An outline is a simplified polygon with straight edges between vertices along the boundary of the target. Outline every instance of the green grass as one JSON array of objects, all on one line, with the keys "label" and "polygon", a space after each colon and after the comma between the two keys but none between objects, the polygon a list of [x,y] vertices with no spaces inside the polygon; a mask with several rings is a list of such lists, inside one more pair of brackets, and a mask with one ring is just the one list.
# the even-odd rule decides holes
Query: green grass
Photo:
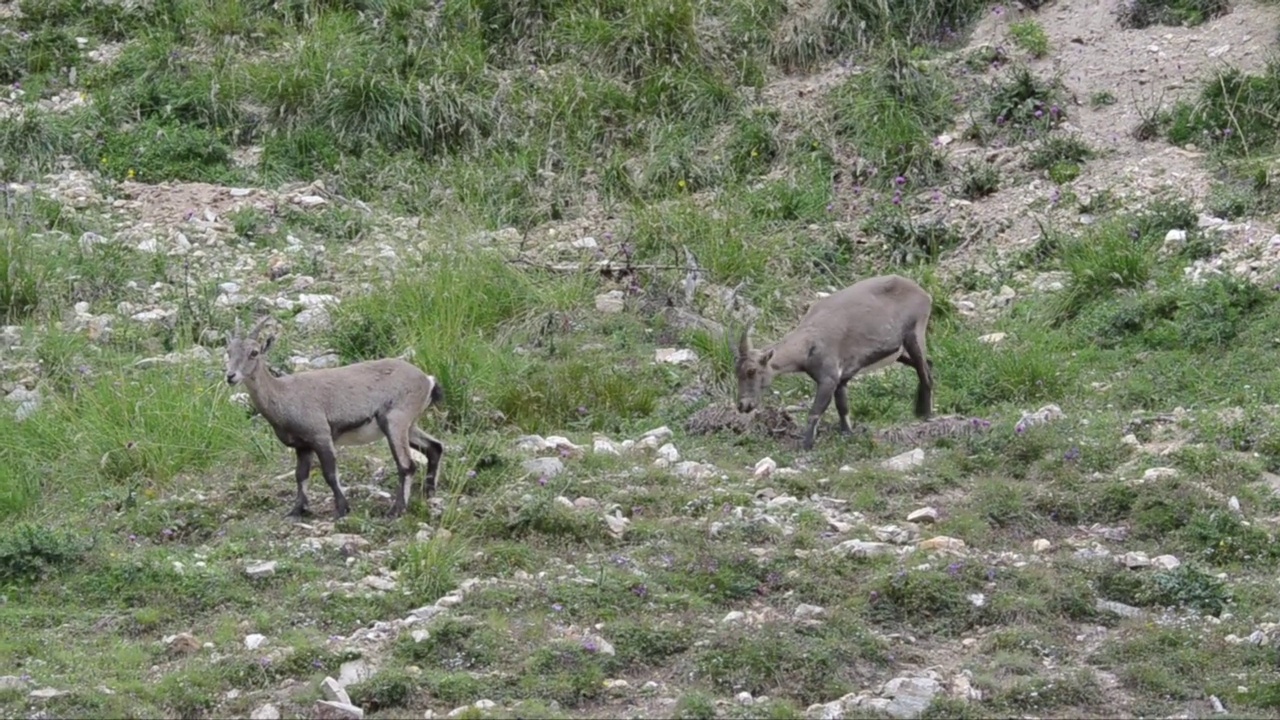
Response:
[{"label": "green grass", "polygon": [[[962,47],[987,2],[785,3],[774,0],[443,0],[113,3],[27,0],[0,40],[0,84],[23,87],[22,111],[0,119],[0,222],[0,390],[39,402],[0,404],[0,668],[31,683],[0,693],[0,715],[245,717],[269,701],[285,716],[313,714],[322,679],[361,659],[377,672],[346,690],[371,718],[458,712],[461,717],[793,717],[927,666],[947,689],[961,672],[980,696],[937,695],[925,717],[1174,715],[1200,712],[1211,694],[1241,717],[1266,717],[1278,705],[1273,652],[1243,639],[1277,619],[1274,473],[1280,472],[1275,277],[1190,280],[1183,269],[1231,250],[1236,236],[1200,227],[1201,212],[1263,227],[1274,208],[1275,70],[1213,73],[1187,101],[1144,115],[1153,140],[1209,149],[1216,182],[1205,199],[1072,189],[1084,170],[1104,172],[1103,150],[1062,125],[1075,106],[1070,83],[1022,63],[1054,54],[1043,28],[1030,18],[1008,24],[1016,49]],[[692,432],[689,420],[733,398],[733,338],[748,323],[762,345],[790,329],[818,295],[886,271],[916,278],[935,298],[928,335],[937,413],[963,415],[971,433],[893,439],[882,432],[911,429],[915,374],[897,363],[848,385],[857,436],[841,438],[830,410],[812,452],[764,433]],[[281,324],[272,369],[335,354],[342,363],[403,355],[438,379],[445,397],[420,423],[447,444],[436,509],[415,494],[404,519],[386,519],[395,472],[385,443],[340,449],[339,470],[353,513],[331,524],[328,489],[315,473],[308,488],[317,517],[289,524],[293,458],[262,419],[235,402],[222,374],[222,332],[266,313]],[[324,204],[211,201],[215,221],[175,201],[150,228],[130,216],[124,181],[186,193],[192,181],[322,195]],[[1043,186],[1055,199],[1035,209],[1036,240],[998,254],[969,215]],[[1207,22],[1223,8],[1186,2],[1128,5],[1117,26]],[[563,470],[531,469],[517,439],[533,433],[570,442],[548,451]],[[813,399],[810,379],[781,376],[766,404],[804,407]],[[84,170],[84,196],[51,197],[45,173]],[[324,324],[306,325],[302,294],[337,296]],[[37,111],[36,101],[80,91],[88,103],[66,111]],[[1177,556],[1179,567],[1125,567],[1117,556]],[[925,461],[903,473],[881,463],[918,446]],[[656,363],[663,348],[694,349],[691,365]],[[964,542],[962,550],[925,550],[919,542],[941,535]],[[1052,403],[1065,417],[1035,425],[1023,416]],[[890,543],[889,551],[848,554],[848,540]],[[1143,618],[1117,618],[1100,600],[1136,607]],[[597,310],[597,296],[619,291],[621,312]],[[929,505],[937,520],[907,528],[906,516]],[[649,447],[642,434],[665,425],[672,435]],[[42,686],[67,691],[46,701],[26,697]],[[275,571],[251,578],[245,568],[268,560]],[[876,716],[869,700],[844,717]],[[669,441],[680,460],[654,462]],[[755,476],[764,456],[780,470]]]}]

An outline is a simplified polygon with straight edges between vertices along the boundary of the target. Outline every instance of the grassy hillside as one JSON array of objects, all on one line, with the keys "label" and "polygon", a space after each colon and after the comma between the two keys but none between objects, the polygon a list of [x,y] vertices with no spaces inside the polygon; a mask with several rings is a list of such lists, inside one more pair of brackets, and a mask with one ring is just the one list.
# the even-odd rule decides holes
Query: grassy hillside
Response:
[{"label": "grassy hillside", "polygon": [[[1280,302],[1277,165],[1280,149],[1280,7],[1258,1],[1139,0],[1118,5],[850,0],[138,0],[28,0],[0,5],[0,180],[5,180],[0,255],[0,716],[339,717],[329,676],[367,717],[1059,717],[1276,716],[1280,491]],[[446,397],[421,423],[447,443],[438,502],[414,498],[404,519],[387,519],[395,470],[384,444],[341,450],[340,471],[353,513],[338,523],[318,471],[308,489],[317,517],[290,524],[293,457],[224,381],[222,344],[233,323],[268,314],[280,321],[272,364],[281,372],[402,354],[440,379]],[[934,423],[912,419],[915,374],[897,365],[853,382],[848,395],[861,433],[841,438],[831,408],[809,453],[797,441],[813,388],[807,377],[780,377],[766,403],[776,431],[735,421],[732,344],[748,322],[759,345],[781,336],[820,294],[883,271],[917,278],[935,297],[928,344],[937,382]],[[693,350],[691,361],[660,362],[670,349]]]}]

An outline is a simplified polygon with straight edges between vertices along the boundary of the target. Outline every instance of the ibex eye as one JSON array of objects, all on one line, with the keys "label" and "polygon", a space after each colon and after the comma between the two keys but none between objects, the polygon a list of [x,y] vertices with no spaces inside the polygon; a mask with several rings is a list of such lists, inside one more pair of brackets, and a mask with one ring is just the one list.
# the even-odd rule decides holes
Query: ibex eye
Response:
[{"label": "ibex eye", "polygon": [[260,354],[258,350],[254,350],[250,352],[250,357],[256,357]]}]

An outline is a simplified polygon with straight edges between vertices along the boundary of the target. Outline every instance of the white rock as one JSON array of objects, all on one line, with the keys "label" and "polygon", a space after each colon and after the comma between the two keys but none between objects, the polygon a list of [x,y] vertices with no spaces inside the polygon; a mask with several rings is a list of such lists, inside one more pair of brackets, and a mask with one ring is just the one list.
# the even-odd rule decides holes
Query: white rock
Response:
[{"label": "white rock", "polygon": [[1052,543],[1047,539],[1041,538],[1034,541],[1032,545],[1034,553],[1043,553],[1049,551],[1052,547]]},{"label": "white rock", "polygon": [[749,706],[754,703],[754,699],[751,693],[743,690],[735,695],[735,700],[739,705]]},{"label": "white rock", "polygon": [[396,589],[397,583],[393,580],[389,578],[373,575],[363,577],[360,582],[364,585],[372,589],[388,592]]},{"label": "white rock", "polygon": [[253,710],[250,715],[250,720],[280,720],[281,714],[278,708],[274,704],[268,703]]},{"label": "white rock", "polygon": [[1165,243],[1185,243],[1187,236],[1187,232],[1182,229],[1171,229],[1166,234],[1164,239]]},{"label": "white rock", "polygon": [[926,507],[915,510],[906,517],[908,522],[929,523],[933,523],[937,521],[938,517],[938,511],[932,507]]},{"label": "white rock", "polygon": [[347,704],[351,703],[350,697],[343,687],[338,681],[331,677],[326,676],[321,683],[321,690],[325,698],[331,701]]},{"label": "white rock", "polygon": [[794,610],[794,617],[800,619],[815,618],[827,614],[824,607],[809,604],[801,603]]},{"label": "white rock", "polygon": [[363,710],[353,705],[326,700],[317,701],[315,717],[319,720],[362,720],[364,716]]},{"label": "white rock", "polygon": [[1000,332],[984,335],[978,338],[979,342],[990,344],[997,344],[1004,340],[1008,334]]},{"label": "white rock", "polygon": [[564,465],[559,458],[551,457],[542,457],[527,460],[522,463],[522,468],[525,472],[542,477],[553,478],[560,474],[565,470]]},{"label": "white rock", "polygon": [[680,455],[676,447],[671,443],[666,443],[658,449],[657,454],[659,459],[665,460],[667,462],[673,464],[679,461]]},{"label": "white rock", "polygon": [[6,691],[21,690],[26,688],[28,684],[22,677],[9,675],[10,676],[0,676],[0,691]]},{"label": "white rock", "polygon": [[941,691],[941,686],[937,681],[930,678],[911,678],[901,677],[888,681],[881,694],[892,699],[885,708],[885,712],[894,718],[918,718],[930,704],[937,693]]},{"label": "white rock", "polygon": [[443,608],[448,608],[460,605],[464,599],[462,595],[455,592],[444,595],[436,600],[436,606]]},{"label": "white rock", "polygon": [[1132,551],[1124,554],[1119,559],[1127,568],[1135,568],[1150,566],[1151,562],[1146,553],[1138,551]]},{"label": "white rock", "polygon": [[603,655],[612,656],[616,656],[616,651],[613,645],[601,636],[592,634],[584,637],[584,644],[589,644],[594,647],[595,651]]},{"label": "white rock", "polygon": [[621,538],[625,532],[630,522],[628,518],[615,515],[604,515],[604,519],[609,531],[614,537]]},{"label": "white rock", "polygon": [[625,301],[623,292],[619,290],[613,290],[595,297],[595,307],[598,312],[609,314],[621,313],[625,308]]},{"label": "white rock", "polygon": [[28,695],[29,698],[44,700],[50,699],[68,694],[68,692],[50,687],[46,687],[31,691]]},{"label": "white rock", "polygon": [[866,541],[854,539],[845,541],[831,548],[830,552],[851,557],[870,557],[895,553],[895,547],[887,543]]},{"label": "white rock", "polygon": [[1151,565],[1158,569],[1167,571],[1175,569],[1181,565],[1180,561],[1176,556],[1169,554],[1164,554],[1151,559]]},{"label": "white rock", "polygon": [[916,448],[883,461],[882,466],[886,469],[893,471],[904,472],[920,465],[924,463],[925,455],[924,450],[920,448]]},{"label": "white rock", "polygon": [[331,319],[328,311],[323,307],[305,309],[294,316],[294,323],[305,330],[314,332],[326,330],[331,326]]},{"label": "white rock", "polygon": [[1179,471],[1171,467],[1153,467],[1144,471],[1142,479],[1145,482],[1149,482],[1175,478],[1179,475]]},{"label": "white rock", "polygon": [[277,561],[267,561],[265,562],[257,563],[250,565],[245,568],[245,574],[251,578],[260,578],[270,576],[274,574],[277,566]]},{"label": "white rock", "polygon": [[756,479],[764,479],[770,476],[777,468],[777,463],[770,457],[765,457],[758,461],[754,466],[753,475]]},{"label": "white rock", "polygon": [[415,643],[420,643],[425,641],[430,638],[430,631],[423,629],[416,629],[411,632],[411,636]]},{"label": "white rock", "polygon": [[698,359],[696,353],[690,349],[660,348],[655,351],[655,361],[660,363],[673,364],[688,364],[695,363]]},{"label": "white rock", "polygon": [[642,440],[652,438],[659,443],[672,437],[673,437],[673,432],[669,427],[664,425],[646,432],[641,437]]},{"label": "white rock", "polygon": [[342,663],[339,669],[339,676],[336,683],[342,688],[367,680],[373,676],[373,671],[364,659],[356,659]]},{"label": "white rock", "polygon": [[737,622],[745,618],[745,613],[737,610],[728,612],[722,619],[722,623],[728,624]]},{"label": "white rock", "polygon": [[593,439],[593,452],[596,454],[620,455],[619,449],[608,437],[598,436]]},{"label": "white rock", "polygon": [[326,199],[320,196],[314,195],[302,195],[294,198],[294,202],[305,207],[313,207],[323,205],[327,203]]},{"label": "white rock", "polygon": [[255,650],[267,643],[267,639],[264,635],[255,633],[248,635],[244,638],[244,644],[247,649],[251,650]]}]

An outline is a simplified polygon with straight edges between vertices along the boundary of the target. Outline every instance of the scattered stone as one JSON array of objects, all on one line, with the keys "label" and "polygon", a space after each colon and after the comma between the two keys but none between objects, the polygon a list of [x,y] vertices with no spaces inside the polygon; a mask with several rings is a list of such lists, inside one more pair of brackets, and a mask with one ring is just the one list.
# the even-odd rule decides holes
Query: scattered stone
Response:
[{"label": "scattered stone", "polygon": [[339,669],[339,676],[337,680],[338,685],[343,688],[347,686],[367,680],[373,676],[373,670],[364,659],[356,659],[342,663]]},{"label": "scattered stone", "polygon": [[754,699],[751,693],[747,691],[742,691],[735,695],[735,700],[739,705],[749,706],[754,703]]},{"label": "scattered stone", "polygon": [[695,352],[688,349],[660,348],[655,351],[655,361],[660,363],[673,364],[691,364],[697,362],[698,358]]},{"label": "scattered stone", "polygon": [[326,700],[321,700],[316,702],[315,711],[312,716],[314,720],[363,720],[364,714],[362,709],[348,703],[343,703]]},{"label": "scattered stone", "polygon": [[621,538],[625,533],[627,528],[630,523],[630,519],[617,515],[605,514],[604,519],[611,535],[616,538]]},{"label": "scattered stone", "polygon": [[593,452],[596,454],[620,455],[619,449],[609,438],[602,436],[596,436],[593,441]]},{"label": "scattered stone", "polygon": [[679,461],[680,457],[678,449],[671,443],[666,443],[657,450],[658,459],[662,460],[669,464],[674,464]]},{"label": "scattered stone", "polygon": [[352,704],[348,694],[340,683],[332,677],[326,676],[321,683],[321,691],[325,698],[332,701],[344,704]]},{"label": "scattered stone", "polygon": [[430,632],[425,629],[416,629],[411,632],[411,636],[415,643],[420,643],[430,639]]},{"label": "scattered stone", "polygon": [[884,711],[895,718],[918,718],[941,690],[940,684],[935,679],[915,677],[917,678],[900,677],[889,681],[882,690],[881,695],[891,699]]},{"label": "scattered stone", "polygon": [[364,585],[372,589],[387,592],[395,590],[397,586],[396,582],[389,578],[373,575],[363,577],[360,582]]},{"label": "scattered stone", "polygon": [[1268,640],[1267,634],[1261,630],[1256,630],[1248,636],[1247,641],[1251,644],[1257,646],[1262,646],[1267,644]]},{"label": "scattered stone", "polygon": [[1142,617],[1145,613],[1142,609],[1119,602],[1101,599],[1097,599],[1095,607],[1100,612],[1108,612],[1124,618],[1135,618]]},{"label": "scattered stone", "polygon": [[1143,482],[1150,482],[1175,478],[1180,474],[1177,469],[1170,467],[1154,467],[1145,470],[1142,479]]},{"label": "scattered stone", "polygon": [[597,652],[603,655],[612,656],[616,656],[616,651],[613,645],[599,635],[592,634],[584,636],[583,641],[584,647],[590,652]]},{"label": "scattered stone", "polygon": [[894,546],[887,543],[866,541],[854,539],[842,542],[832,548],[830,552],[851,557],[872,557],[882,555],[893,554],[895,550]]},{"label": "scattered stone", "polygon": [[1037,425],[1045,424],[1066,418],[1066,416],[1056,404],[1049,404],[1033,412],[1024,412],[1015,426],[1015,432],[1022,433],[1026,431],[1031,427]]},{"label": "scattered stone", "polygon": [[914,533],[909,529],[901,527],[897,525],[887,525],[876,528],[874,532],[878,540],[899,545],[904,545],[911,542],[914,537]]},{"label": "scattered stone", "polygon": [[997,344],[1004,340],[1007,336],[1007,334],[1002,332],[998,332],[981,336],[978,338],[979,342],[990,344]]},{"label": "scattered stone", "polygon": [[455,591],[438,598],[435,604],[441,608],[446,608],[454,607],[461,604],[464,598],[461,594]]},{"label": "scattered stone", "polygon": [[964,541],[960,539],[947,536],[937,536],[920,542],[917,547],[921,550],[933,550],[953,552],[958,552],[964,549],[966,545]]},{"label": "scattered stone", "polygon": [[725,615],[721,622],[726,624],[738,622],[746,617],[744,612],[734,610],[736,611],[731,611]]},{"label": "scattered stone", "polygon": [[1181,565],[1181,561],[1176,556],[1169,554],[1164,554],[1151,559],[1151,565],[1157,569],[1167,571],[1175,569]]},{"label": "scattered stone", "polygon": [[624,292],[620,290],[613,290],[596,296],[595,301],[595,307],[598,312],[609,314],[614,314],[623,312],[625,308]]},{"label": "scattered stone", "polygon": [[564,465],[560,459],[553,457],[542,457],[527,460],[522,463],[522,467],[524,471],[537,476],[551,478],[558,476],[565,470]]},{"label": "scattered stone", "polygon": [[266,644],[268,639],[265,635],[255,633],[246,636],[244,639],[244,645],[249,650],[255,650]]},{"label": "scattered stone", "polygon": [[1118,560],[1127,567],[1131,569],[1150,566],[1151,562],[1146,553],[1138,551],[1133,551],[1125,553]]},{"label": "scattered stone", "polygon": [[777,468],[777,463],[770,457],[765,457],[758,461],[754,466],[753,475],[756,479],[767,479]]},{"label": "scattered stone", "polygon": [[882,463],[882,467],[891,471],[904,472],[923,464],[925,457],[924,449],[916,448],[888,459]]},{"label": "scattered stone", "polygon": [[908,522],[932,524],[938,520],[938,512],[936,508],[930,507],[924,507],[911,512],[906,518]]},{"label": "scattered stone", "polygon": [[20,676],[0,676],[0,691],[8,691],[21,690],[27,688],[28,682]]},{"label": "scattered stone", "polygon": [[253,710],[250,715],[250,720],[280,720],[281,716],[280,710],[273,704],[267,703]]},{"label": "scattered stone", "polygon": [[814,618],[827,614],[824,607],[809,604],[801,603],[795,609],[793,614],[796,619],[807,619]]},{"label": "scattered stone", "polygon": [[267,561],[250,565],[245,568],[245,572],[248,577],[255,579],[266,577],[274,575],[277,565],[277,561]]},{"label": "scattered stone", "polygon": [[1052,543],[1047,539],[1041,538],[1035,540],[1032,545],[1033,551],[1037,553],[1041,553],[1048,552],[1052,547]]}]

